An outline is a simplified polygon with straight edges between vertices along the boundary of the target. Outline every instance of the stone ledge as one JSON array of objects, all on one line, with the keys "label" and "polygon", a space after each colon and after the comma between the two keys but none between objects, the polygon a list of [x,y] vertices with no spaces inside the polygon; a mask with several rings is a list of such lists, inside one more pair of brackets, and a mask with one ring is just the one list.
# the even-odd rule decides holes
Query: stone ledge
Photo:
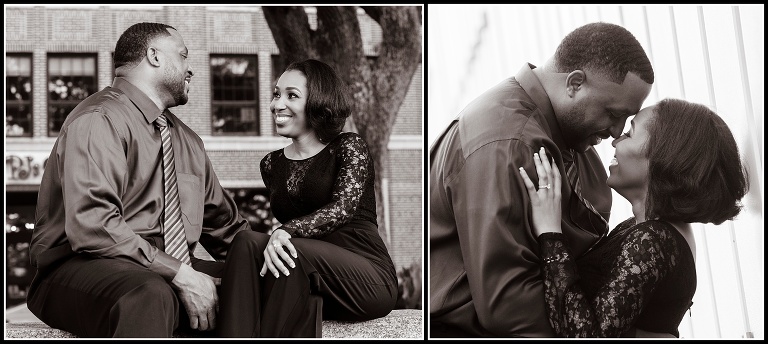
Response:
[{"label": "stone ledge", "polygon": [[[423,310],[406,309],[394,310],[385,317],[363,322],[352,322],[327,320],[323,322],[323,338],[403,338],[424,339]],[[70,333],[52,328],[39,321],[26,321],[6,323],[5,332],[5,338],[21,339],[62,338],[77,338]],[[187,337],[183,335],[176,335],[173,337]]]}]

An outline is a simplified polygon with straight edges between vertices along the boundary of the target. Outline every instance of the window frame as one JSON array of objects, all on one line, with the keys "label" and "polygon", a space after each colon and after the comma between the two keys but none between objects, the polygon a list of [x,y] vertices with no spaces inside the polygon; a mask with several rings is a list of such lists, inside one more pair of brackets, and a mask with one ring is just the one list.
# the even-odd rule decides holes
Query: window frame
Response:
[{"label": "window frame", "polygon": [[[8,138],[30,138],[34,136],[34,67],[33,52],[14,52],[14,53],[5,53],[6,59],[9,57],[20,58],[28,58],[30,65],[30,73],[29,77],[30,81],[30,85],[29,100],[11,100],[7,99],[5,100],[6,116],[8,116],[8,110],[9,106],[14,107],[25,105],[29,108],[28,127],[28,131],[23,135],[15,135],[9,136],[6,130],[5,137]],[[7,80],[8,76],[6,70],[6,93],[9,86]]]},{"label": "window frame", "polygon": [[[99,91],[99,82],[98,78],[99,74],[98,67],[98,53],[70,53],[66,52],[62,53],[56,52],[48,52],[46,58],[46,110],[47,114],[46,127],[47,137],[57,137],[61,131],[53,132],[52,129],[52,122],[53,118],[52,113],[52,106],[69,106],[74,105],[74,107],[84,100],[52,100],[50,96],[49,84],[52,76],[50,67],[51,57],[62,58],[92,58],[94,62],[93,87],[93,91],[87,95],[89,96]],[[86,77],[89,75],[78,75],[81,77]],[[65,121],[69,113],[65,117]]]},{"label": "window frame", "polygon": [[[259,63],[258,54],[217,54],[211,53],[209,56],[210,94],[210,112],[211,116],[209,122],[212,136],[261,136],[261,123],[259,85],[260,78],[259,71]],[[214,58],[241,58],[249,60],[255,68],[255,86],[253,90],[254,96],[254,100],[218,100],[214,98],[216,93],[215,82],[216,77],[214,74],[212,62]],[[218,132],[214,126],[214,119],[215,109],[222,106],[236,108],[253,107],[256,115],[254,122],[254,128],[250,131],[242,131],[238,132],[232,131],[228,131]],[[247,90],[245,87],[243,90]]]}]

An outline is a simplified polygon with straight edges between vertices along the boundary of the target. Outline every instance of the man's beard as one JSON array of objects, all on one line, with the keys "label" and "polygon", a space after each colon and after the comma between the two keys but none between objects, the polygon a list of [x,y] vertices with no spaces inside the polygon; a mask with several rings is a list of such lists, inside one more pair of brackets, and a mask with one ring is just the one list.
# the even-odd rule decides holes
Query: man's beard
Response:
[{"label": "man's beard", "polygon": [[169,68],[165,69],[163,80],[163,87],[169,92],[172,97],[174,101],[174,106],[185,105],[188,101],[188,94],[186,93],[186,89],[185,76],[182,76],[180,81],[176,81],[177,79],[177,75],[183,75],[180,71],[173,66],[169,66]]},{"label": "man's beard", "polygon": [[587,117],[586,114],[586,105],[580,101],[570,110],[564,115],[559,118],[559,122],[564,141],[569,148],[574,149],[578,152],[584,152],[590,145],[587,141],[592,134],[591,130],[585,123]]}]

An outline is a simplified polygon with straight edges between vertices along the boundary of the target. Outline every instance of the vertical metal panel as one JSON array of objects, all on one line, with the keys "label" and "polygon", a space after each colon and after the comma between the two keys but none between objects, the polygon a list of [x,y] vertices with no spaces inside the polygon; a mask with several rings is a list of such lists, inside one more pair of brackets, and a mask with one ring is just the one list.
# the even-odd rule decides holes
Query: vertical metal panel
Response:
[{"label": "vertical metal panel", "polygon": [[619,23],[623,28],[625,25],[623,10],[623,6],[619,6]]},{"label": "vertical metal panel", "polygon": [[715,321],[716,326],[715,328],[717,337],[720,338],[722,337],[721,333],[721,329],[718,310],[717,309],[717,298],[716,298],[711,264],[709,256],[709,248],[706,231],[705,225],[701,224],[695,225],[700,229],[699,231],[702,243],[704,248],[703,253],[703,258],[707,267],[706,274],[707,281],[711,292],[711,298],[713,314]]},{"label": "vertical metal panel", "polygon": [[[711,107],[716,111],[717,107],[711,68],[708,44],[705,24],[702,6],[697,6],[697,11],[699,20],[700,36],[702,44],[702,51],[704,55],[704,59],[705,73],[707,82],[707,86]],[[708,276],[708,280],[712,293],[713,310],[716,324],[716,334],[719,339],[721,336],[721,329],[717,307],[717,299],[715,293],[714,284],[712,279],[711,268],[708,261],[708,266],[710,266],[710,270]],[[706,244],[706,230],[701,230],[702,236],[705,243],[706,251],[708,251],[708,247]],[[706,258],[708,260],[708,252]]]},{"label": "vertical metal panel", "polygon": [[738,249],[736,238],[734,225],[732,221],[727,221],[731,242],[731,249],[734,257],[734,261],[736,269],[737,283],[737,289],[739,293],[739,299],[741,307],[744,324],[745,338],[754,338],[752,333],[749,321],[748,312],[744,290],[742,275],[742,271],[739,258]]},{"label": "vertical metal panel", "polygon": [[[738,6],[733,6],[732,10],[737,48],[739,67],[744,95],[745,106],[750,138],[752,143],[755,162],[759,171],[763,172],[762,147],[758,141],[759,134],[757,133],[758,127],[754,118],[754,113],[752,105],[752,100],[746,61],[743,35],[742,35],[740,14]],[[752,189],[760,190],[761,210],[760,216],[763,216],[762,210],[762,206],[764,199],[762,189],[762,172],[759,178],[760,185]]]},{"label": "vertical metal panel", "polygon": [[[642,6],[642,12],[644,20],[647,42],[648,51],[648,55],[651,61],[652,66],[655,65],[655,61],[652,48],[650,30],[646,6]],[[652,88],[654,93],[655,99],[659,100],[658,86],[655,82]]]},{"label": "vertical metal panel", "polygon": [[669,6],[669,14],[671,23],[672,33],[671,31],[675,55],[677,69],[679,85],[679,89],[681,93],[681,98],[685,99],[686,98],[684,82],[683,76],[679,45],[674,12],[674,8],[671,6]]},{"label": "vertical metal panel", "polygon": [[702,6],[697,6],[697,10],[699,21],[700,35],[702,46],[702,51],[704,55],[705,77],[706,75],[708,93],[711,107],[717,112],[717,107],[712,74],[707,37],[705,24]]}]

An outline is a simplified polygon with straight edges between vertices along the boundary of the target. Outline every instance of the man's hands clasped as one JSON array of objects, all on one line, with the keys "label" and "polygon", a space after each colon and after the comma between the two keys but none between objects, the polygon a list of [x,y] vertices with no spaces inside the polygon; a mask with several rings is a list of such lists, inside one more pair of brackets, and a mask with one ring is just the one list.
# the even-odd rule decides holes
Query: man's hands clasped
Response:
[{"label": "man's hands clasped", "polygon": [[190,266],[186,264],[181,264],[180,269],[171,284],[175,288],[182,303],[188,314],[191,328],[202,331],[213,330],[216,325],[216,316],[218,312],[218,296],[215,285],[220,284],[220,279],[195,270]]}]

